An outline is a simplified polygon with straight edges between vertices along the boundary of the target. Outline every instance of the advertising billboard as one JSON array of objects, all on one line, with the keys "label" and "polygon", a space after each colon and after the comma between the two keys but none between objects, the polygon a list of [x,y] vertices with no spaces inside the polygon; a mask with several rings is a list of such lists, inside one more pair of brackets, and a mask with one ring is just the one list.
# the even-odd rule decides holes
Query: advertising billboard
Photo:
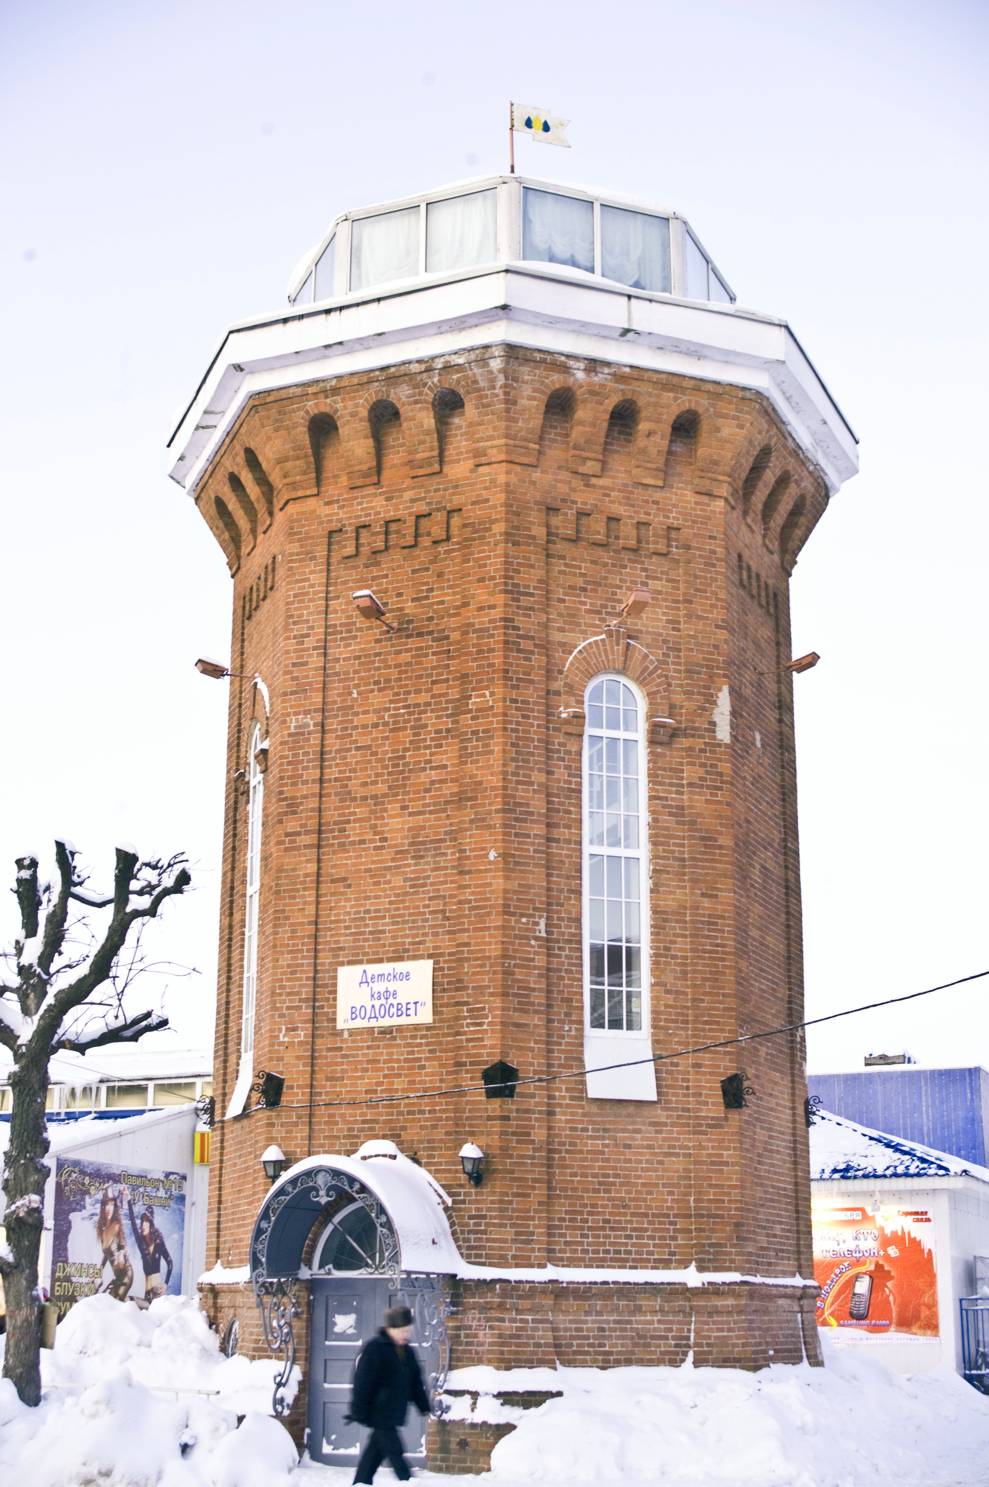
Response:
[{"label": "advertising billboard", "polygon": [[147,1171],[61,1157],[56,1162],[53,1213],[51,1296],[60,1318],[77,1299],[103,1291],[119,1299],[145,1307],[159,1295],[181,1294],[186,1175],[181,1173]]},{"label": "advertising billboard", "polygon": [[929,1208],[894,1205],[867,1206],[839,1200],[815,1199],[812,1210],[815,1278],[821,1288],[815,1316],[819,1327],[837,1329],[860,1339],[894,1336],[899,1340],[938,1338],[939,1328],[933,1216]]}]

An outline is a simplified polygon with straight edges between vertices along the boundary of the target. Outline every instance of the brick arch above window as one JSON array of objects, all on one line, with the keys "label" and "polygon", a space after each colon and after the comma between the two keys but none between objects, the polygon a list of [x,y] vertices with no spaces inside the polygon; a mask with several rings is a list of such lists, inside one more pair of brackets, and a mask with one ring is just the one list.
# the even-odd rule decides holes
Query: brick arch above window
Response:
[{"label": "brick arch above window", "polygon": [[677,725],[670,715],[668,678],[660,662],[640,643],[630,638],[622,625],[608,625],[601,633],[582,641],[569,656],[562,675],[560,715],[566,732],[582,735],[585,727],[584,700],[587,687],[593,678],[604,672],[618,673],[637,683],[647,702],[647,742],[670,743]]}]

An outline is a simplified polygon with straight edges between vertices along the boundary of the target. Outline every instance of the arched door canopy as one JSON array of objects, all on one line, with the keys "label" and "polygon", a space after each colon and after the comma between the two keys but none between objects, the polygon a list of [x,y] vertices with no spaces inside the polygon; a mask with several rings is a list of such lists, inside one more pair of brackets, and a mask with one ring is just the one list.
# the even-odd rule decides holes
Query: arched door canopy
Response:
[{"label": "arched door canopy", "polygon": [[306,1157],[283,1174],[266,1195],[254,1225],[250,1249],[250,1271],[256,1293],[265,1282],[299,1278],[306,1242],[322,1214],[341,1200],[362,1206],[376,1230],[377,1241],[362,1273],[397,1275],[401,1273],[456,1274],[463,1265],[444,1212],[451,1199],[424,1169],[403,1155],[395,1144],[383,1140],[364,1143],[352,1157],[324,1154]]}]

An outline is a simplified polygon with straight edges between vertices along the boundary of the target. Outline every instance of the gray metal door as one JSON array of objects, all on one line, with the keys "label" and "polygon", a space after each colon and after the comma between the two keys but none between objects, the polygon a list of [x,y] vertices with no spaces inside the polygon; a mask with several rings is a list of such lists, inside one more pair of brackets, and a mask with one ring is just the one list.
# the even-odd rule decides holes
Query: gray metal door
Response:
[{"label": "gray metal door", "polygon": [[[431,1281],[369,1277],[313,1277],[310,1283],[311,1321],[308,1402],[308,1451],[313,1460],[326,1464],[354,1466],[368,1434],[364,1428],[343,1419],[349,1410],[354,1366],[362,1347],[379,1330],[385,1310],[391,1305],[404,1304],[411,1306],[417,1323],[412,1342],[427,1382],[436,1374],[440,1347],[431,1327],[419,1321],[424,1302],[434,1289]],[[425,1464],[425,1421],[411,1405],[406,1426],[401,1432],[407,1457],[414,1466]]]}]

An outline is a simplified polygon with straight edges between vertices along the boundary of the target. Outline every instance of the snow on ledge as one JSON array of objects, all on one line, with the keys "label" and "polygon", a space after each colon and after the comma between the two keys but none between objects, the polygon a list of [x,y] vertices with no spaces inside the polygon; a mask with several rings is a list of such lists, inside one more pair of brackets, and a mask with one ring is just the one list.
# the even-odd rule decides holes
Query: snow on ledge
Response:
[{"label": "snow on ledge", "polygon": [[216,1285],[242,1286],[247,1284],[251,1279],[249,1266],[229,1268],[218,1262],[209,1270],[204,1272],[199,1276],[197,1284],[201,1286]]},{"label": "snow on ledge", "polygon": [[736,1272],[700,1272],[693,1261],[689,1267],[678,1269],[630,1269],[552,1266],[527,1268],[514,1268],[474,1265],[462,1260],[457,1276],[462,1279],[484,1281],[545,1282],[607,1284],[680,1284],[692,1288],[718,1284],[747,1284],[791,1288],[802,1288],[817,1284],[797,1274],[786,1277],[767,1277]]}]

